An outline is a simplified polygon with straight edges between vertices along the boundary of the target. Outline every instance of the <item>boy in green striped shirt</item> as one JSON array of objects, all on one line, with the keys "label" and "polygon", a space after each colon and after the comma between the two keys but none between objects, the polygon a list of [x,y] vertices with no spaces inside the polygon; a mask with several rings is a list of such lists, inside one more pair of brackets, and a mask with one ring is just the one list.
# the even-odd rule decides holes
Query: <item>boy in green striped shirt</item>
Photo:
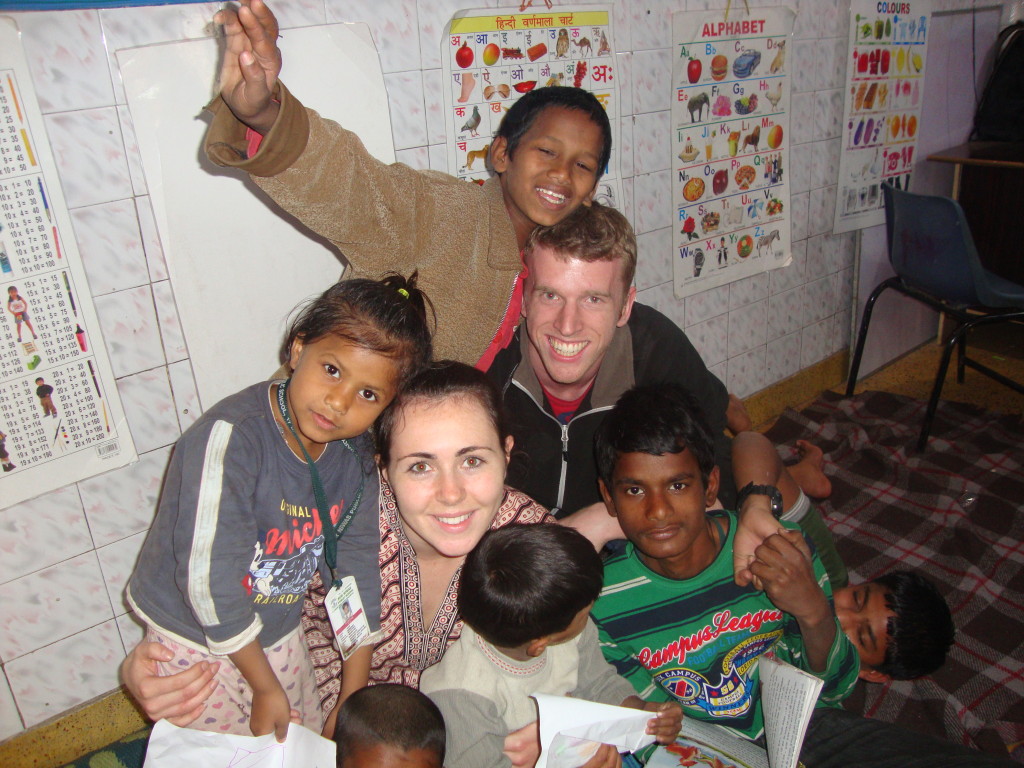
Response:
[{"label": "boy in green striped shirt", "polygon": [[698,406],[681,387],[664,384],[632,389],[621,398],[598,432],[596,443],[601,492],[610,513],[616,517],[629,541],[625,551],[605,562],[604,590],[592,610],[606,658],[630,681],[641,698],[680,702],[687,716],[722,725],[747,738],[756,740],[763,732],[756,659],[767,652],[825,680],[818,705],[836,705],[853,689],[859,668],[856,651],[839,626],[833,610],[831,588],[823,566],[795,525],[779,522],[779,532],[767,538],[757,550],[750,568],[762,592],[752,586],[736,586],[733,577],[733,543],[737,525],[735,513],[708,509],[717,495],[719,472],[714,463],[713,441]]}]

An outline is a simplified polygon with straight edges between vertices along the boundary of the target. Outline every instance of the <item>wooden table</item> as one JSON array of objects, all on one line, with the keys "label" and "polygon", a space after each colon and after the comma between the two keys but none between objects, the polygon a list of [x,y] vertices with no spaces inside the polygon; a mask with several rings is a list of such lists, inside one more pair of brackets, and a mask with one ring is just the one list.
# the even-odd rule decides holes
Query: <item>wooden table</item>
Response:
[{"label": "wooden table", "polygon": [[928,160],[954,164],[952,196],[958,200],[963,208],[982,263],[994,274],[1024,285],[1024,260],[1022,250],[1024,242],[1024,144],[1008,142],[969,142],[928,156]]}]

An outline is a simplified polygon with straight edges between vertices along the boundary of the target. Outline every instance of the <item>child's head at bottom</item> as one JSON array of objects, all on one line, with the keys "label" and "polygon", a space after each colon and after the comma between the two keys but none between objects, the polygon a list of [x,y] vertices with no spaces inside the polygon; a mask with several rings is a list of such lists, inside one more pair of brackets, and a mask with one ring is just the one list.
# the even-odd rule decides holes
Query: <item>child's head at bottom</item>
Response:
[{"label": "child's head at bottom", "polygon": [[592,544],[576,530],[556,524],[512,525],[488,531],[468,555],[462,570],[459,593],[459,609],[464,622],[485,640],[504,651],[529,657],[539,656],[547,646],[569,641],[582,633],[591,606],[602,589],[603,565]]},{"label": "child's head at bottom", "polygon": [[442,768],[445,754],[445,725],[441,713],[431,700],[415,689],[395,684],[382,684],[366,687],[352,694],[344,703],[339,711],[334,737],[337,744],[337,768]]}]

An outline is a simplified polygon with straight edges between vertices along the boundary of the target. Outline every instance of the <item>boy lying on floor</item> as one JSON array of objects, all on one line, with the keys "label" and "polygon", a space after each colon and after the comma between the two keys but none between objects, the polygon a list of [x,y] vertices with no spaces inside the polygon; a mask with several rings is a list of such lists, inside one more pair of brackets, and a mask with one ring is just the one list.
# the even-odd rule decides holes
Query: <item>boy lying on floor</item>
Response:
[{"label": "boy lying on floor", "polygon": [[860,660],[860,677],[866,681],[880,683],[896,680],[911,680],[933,673],[945,663],[946,655],[954,640],[955,631],[949,607],[933,583],[917,573],[897,569],[868,582],[835,590],[833,595],[836,615],[844,632],[857,650]]}]

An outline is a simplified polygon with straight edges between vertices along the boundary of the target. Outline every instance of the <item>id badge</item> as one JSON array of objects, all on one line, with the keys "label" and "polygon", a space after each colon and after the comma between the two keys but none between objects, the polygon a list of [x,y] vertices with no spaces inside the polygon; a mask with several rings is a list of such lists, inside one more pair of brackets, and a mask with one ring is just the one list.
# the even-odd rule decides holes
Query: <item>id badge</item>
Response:
[{"label": "id badge", "polygon": [[348,659],[356,649],[362,645],[370,636],[370,630],[358,591],[355,576],[346,576],[328,590],[325,604],[338,646],[344,660]]}]

